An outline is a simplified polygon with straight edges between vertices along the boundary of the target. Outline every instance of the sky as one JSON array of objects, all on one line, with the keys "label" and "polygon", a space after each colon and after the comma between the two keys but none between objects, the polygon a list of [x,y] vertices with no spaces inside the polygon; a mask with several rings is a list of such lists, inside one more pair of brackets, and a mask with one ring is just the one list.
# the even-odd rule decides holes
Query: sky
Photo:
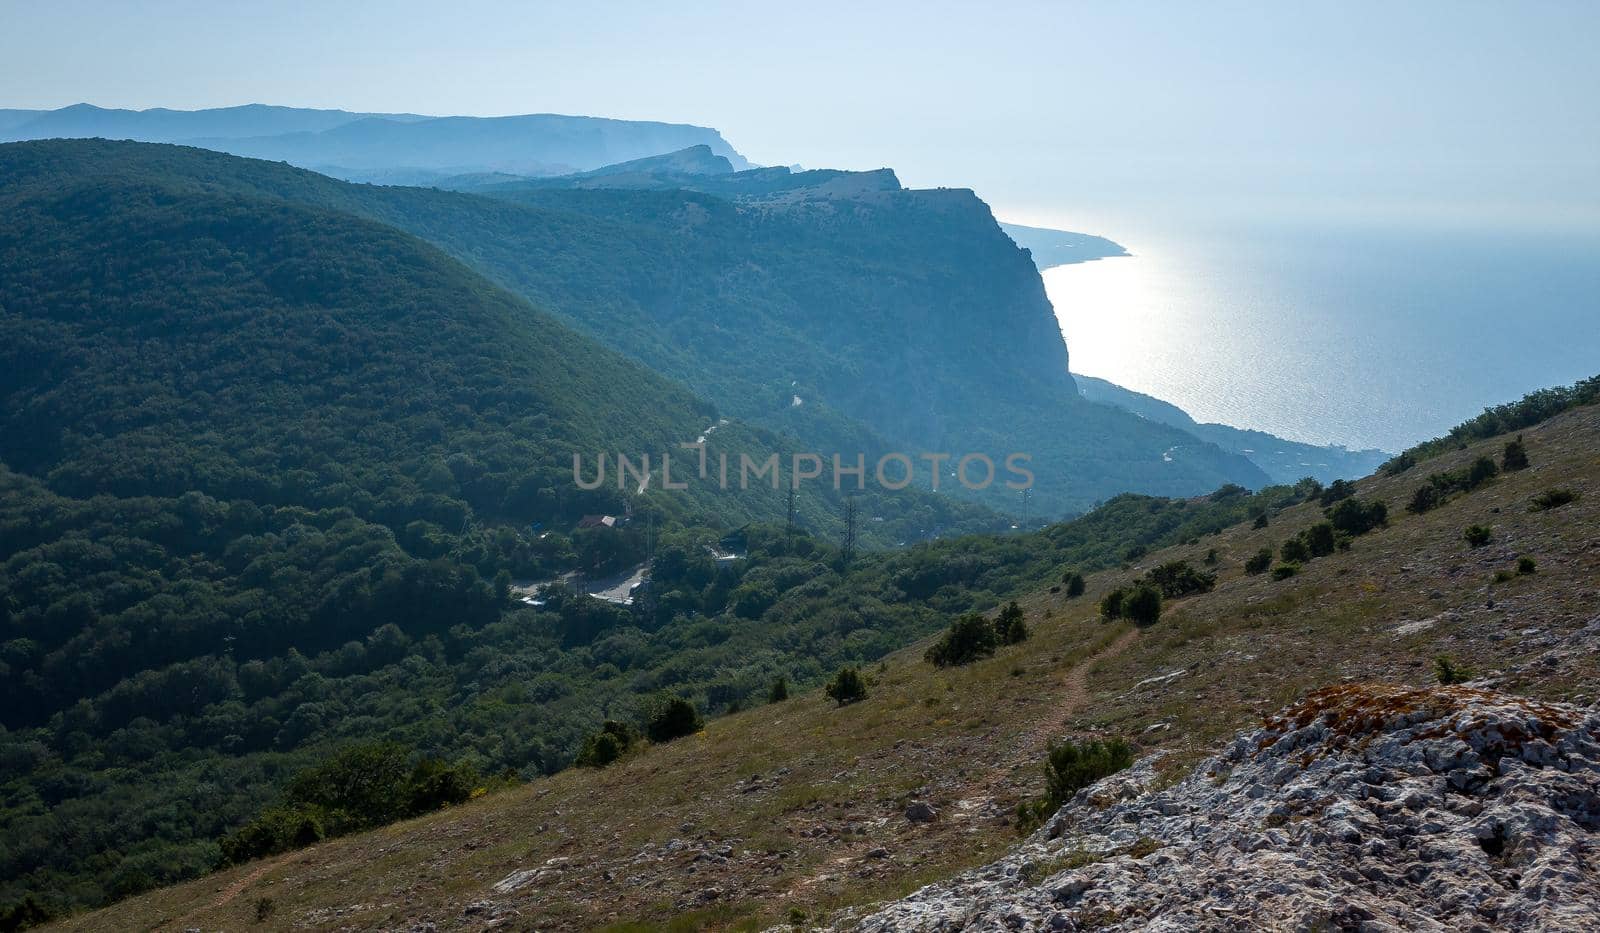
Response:
[{"label": "sky", "polygon": [[1009,219],[1040,222],[1118,217],[1126,225],[1141,212],[1310,211],[1333,217],[1391,211],[1422,222],[1457,223],[1464,211],[1482,220],[1543,227],[1600,227],[1600,2],[1582,2],[1094,3],[734,3],[296,2],[0,2],[0,107],[51,108],[84,101],[103,106],[198,108],[255,102],[357,110],[486,115],[549,111],[713,125],[756,163],[855,168],[893,166],[908,185],[973,187]]}]

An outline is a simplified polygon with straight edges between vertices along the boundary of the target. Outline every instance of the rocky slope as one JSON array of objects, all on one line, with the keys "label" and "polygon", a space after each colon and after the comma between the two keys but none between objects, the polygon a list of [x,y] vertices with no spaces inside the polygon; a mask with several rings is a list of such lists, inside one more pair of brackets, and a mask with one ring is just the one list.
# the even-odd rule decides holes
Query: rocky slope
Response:
[{"label": "rocky slope", "polygon": [[1489,930],[1592,930],[1600,911],[1596,829],[1600,826],[1600,709],[1541,702],[1465,687],[1411,688],[1349,684],[1320,691],[1239,738],[1176,785],[1159,790],[1152,758],[1084,790],[1013,854],[988,866],[926,888],[847,927],[880,933],[915,930]]}]

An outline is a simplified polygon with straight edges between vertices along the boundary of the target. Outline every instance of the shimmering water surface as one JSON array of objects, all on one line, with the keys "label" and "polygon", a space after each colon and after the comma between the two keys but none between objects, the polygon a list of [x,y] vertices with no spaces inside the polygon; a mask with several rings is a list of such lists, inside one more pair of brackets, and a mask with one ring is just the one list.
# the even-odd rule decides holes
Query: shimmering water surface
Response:
[{"label": "shimmering water surface", "polygon": [[1516,398],[1530,390],[1600,374],[1600,236],[1274,228],[1195,231],[1128,238],[1111,231],[1095,231],[1122,242],[1134,256],[1047,269],[1043,278],[1068,342],[1072,368],[1178,404],[1198,419],[1266,430],[1296,440],[1397,450],[1443,431],[1487,406]]}]

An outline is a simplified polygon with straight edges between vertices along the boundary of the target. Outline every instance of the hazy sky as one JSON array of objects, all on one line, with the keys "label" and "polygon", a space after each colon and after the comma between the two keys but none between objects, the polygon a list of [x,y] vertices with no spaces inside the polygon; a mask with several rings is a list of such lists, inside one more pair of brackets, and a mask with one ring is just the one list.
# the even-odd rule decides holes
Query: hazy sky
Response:
[{"label": "hazy sky", "polygon": [[860,168],[892,165],[908,184],[973,187],[1013,219],[1053,220],[1179,210],[1321,210],[1333,216],[1399,208],[1412,218],[1503,215],[1509,222],[1593,227],[1600,216],[1600,2],[1166,3],[947,4],[938,2],[734,4],[456,2],[102,3],[0,1],[0,107],[50,108],[86,100],[103,106],[200,108],[254,102],[352,109],[486,115],[552,111],[713,125],[755,162]]}]

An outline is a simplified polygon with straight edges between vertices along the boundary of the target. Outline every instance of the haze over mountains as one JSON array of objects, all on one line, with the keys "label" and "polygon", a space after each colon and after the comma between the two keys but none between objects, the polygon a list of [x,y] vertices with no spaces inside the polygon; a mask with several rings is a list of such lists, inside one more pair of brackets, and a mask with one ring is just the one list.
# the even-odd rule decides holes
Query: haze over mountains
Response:
[{"label": "haze over mountains", "polygon": [[749,165],[715,130],[680,124],[543,114],[496,117],[432,117],[413,114],[380,114],[253,105],[207,110],[111,110],[80,104],[52,111],[6,111],[0,126],[0,141],[93,137],[188,144],[256,158],[288,162],[345,178],[405,169],[414,173],[413,184],[429,176],[485,172],[545,175],[587,170],[703,144],[739,169]]}]

